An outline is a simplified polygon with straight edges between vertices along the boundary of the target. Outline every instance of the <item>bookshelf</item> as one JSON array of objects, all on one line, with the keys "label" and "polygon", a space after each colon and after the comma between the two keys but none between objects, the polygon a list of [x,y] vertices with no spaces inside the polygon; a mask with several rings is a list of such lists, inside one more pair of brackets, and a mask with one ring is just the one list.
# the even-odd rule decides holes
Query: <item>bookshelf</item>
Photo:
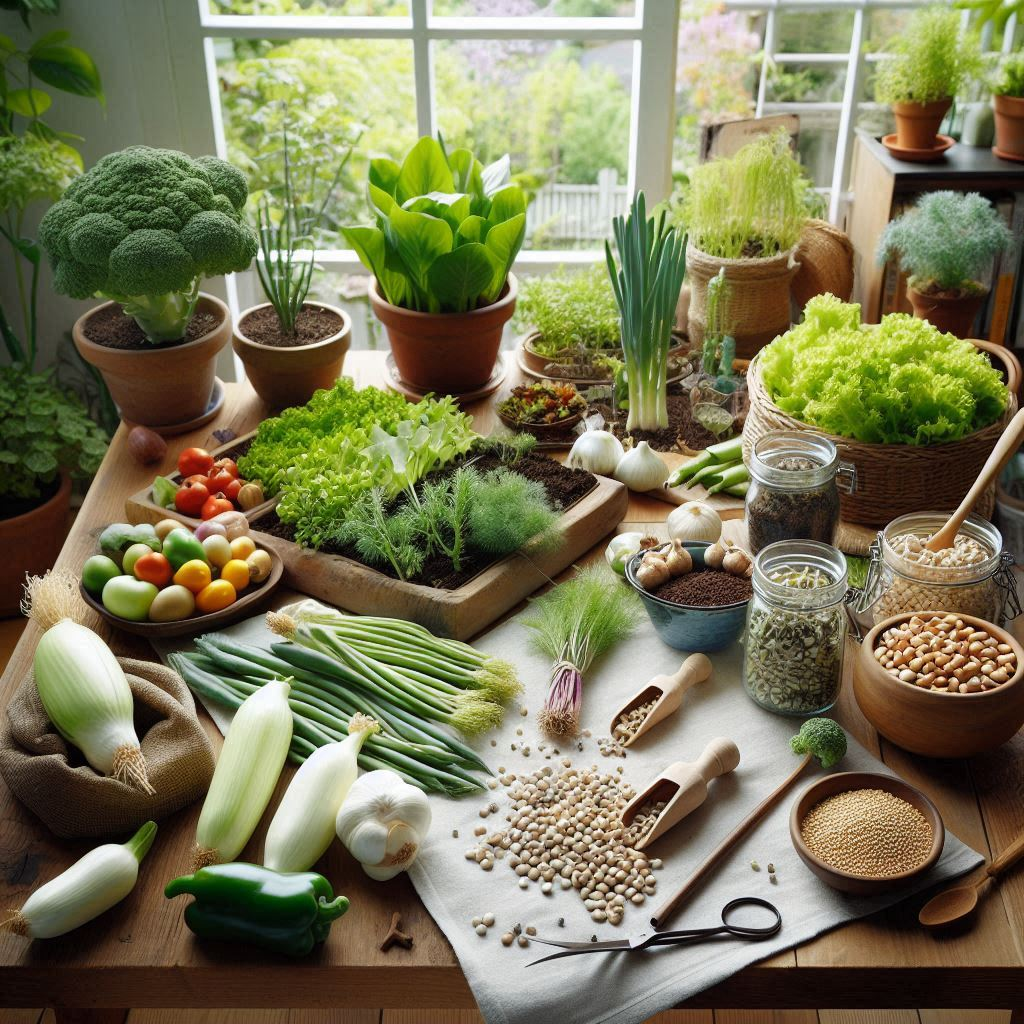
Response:
[{"label": "bookshelf", "polygon": [[1015,238],[1016,250],[1003,257],[995,270],[990,306],[981,314],[986,326],[985,334],[1002,343],[1024,345],[1024,335],[1018,335],[1019,321],[1024,320],[1020,284],[1021,235],[1024,228],[1024,166],[999,159],[989,149],[956,144],[936,163],[911,163],[894,158],[877,139],[864,132],[857,132],[851,174],[851,202],[847,211],[845,229],[855,247],[855,279],[854,300],[861,303],[864,322],[878,322],[883,311],[897,308],[909,311],[902,278],[894,282],[892,268],[878,267],[874,255],[881,234],[887,224],[921,193],[934,190],[977,191],[992,199],[1008,221]]}]

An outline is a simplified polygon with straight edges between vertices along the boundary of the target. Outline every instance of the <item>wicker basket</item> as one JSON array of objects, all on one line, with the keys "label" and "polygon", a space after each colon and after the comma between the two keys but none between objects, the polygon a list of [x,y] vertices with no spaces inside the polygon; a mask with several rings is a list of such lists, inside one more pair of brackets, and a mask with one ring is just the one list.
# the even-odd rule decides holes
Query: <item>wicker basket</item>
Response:
[{"label": "wicker basket", "polygon": [[[1017,410],[1017,393],[1021,379],[1021,367],[1016,357],[1004,347],[972,339],[972,343],[989,355],[1005,375],[1010,396],[1006,411],[999,421],[956,442],[930,446],[866,443],[829,434],[824,435],[836,444],[842,458],[855,464],[858,484],[853,494],[841,494],[841,517],[845,522],[881,528],[900,515],[928,508],[955,508],[976,478],[1007,422]],[[744,459],[749,460],[750,448],[764,433],[779,429],[815,430],[784,413],[770,400],[760,375],[758,360],[754,359],[748,372],[749,409],[743,432]],[[987,518],[992,514],[995,496],[994,487],[979,500],[976,511]]]},{"label": "wicker basket", "polygon": [[820,294],[831,293],[844,302],[848,302],[852,294],[854,282],[853,244],[847,235],[826,221],[814,219],[808,222],[804,229],[797,247],[796,257],[801,267],[793,279],[791,289],[794,299],[802,309],[809,299]]}]

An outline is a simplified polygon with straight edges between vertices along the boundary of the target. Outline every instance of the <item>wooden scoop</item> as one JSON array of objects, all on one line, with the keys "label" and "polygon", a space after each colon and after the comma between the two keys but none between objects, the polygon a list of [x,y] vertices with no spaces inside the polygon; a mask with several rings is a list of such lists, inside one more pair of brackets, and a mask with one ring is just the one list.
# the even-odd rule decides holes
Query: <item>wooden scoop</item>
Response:
[{"label": "wooden scoop", "polygon": [[704,802],[708,792],[708,784],[711,780],[734,770],[740,762],[740,752],[732,741],[724,738],[715,738],[710,741],[695,762],[675,762],[626,805],[621,814],[621,820],[624,828],[628,827],[644,805],[664,800],[666,805],[659,815],[653,829],[633,845],[633,849],[641,850],[660,837]]},{"label": "wooden scoop", "polygon": [[692,686],[709,678],[713,665],[706,655],[697,653],[687,657],[676,672],[670,675],[659,675],[653,678],[613,715],[609,732],[614,737],[620,718],[635,708],[652,700],[656,702],[634,733],[619,742],[622,747],[629,747],[638,737],[675,712],[681,705],[684,695]]},{"label": "wooden scoop", "polygon": [[1024,833],[990,863],[981,877],[973,882],[948,889],[935,896],[922,907],[919,913],[919,922],[926,927],[935,928],[950,924],[967,916],[974,910],[981,890],[990,880],[994,880],[1002,873],[1024,856]]},{"label": "wooden scoop", "polygon": [[1024,409],[1020,409],[1011,420],[997,442],[974,483],[946,524],[928,540],[925,546],[927,550],[938,551],[953,546],[957,533],[978,500],[999,474],[1019,446],[1024,432]]}]

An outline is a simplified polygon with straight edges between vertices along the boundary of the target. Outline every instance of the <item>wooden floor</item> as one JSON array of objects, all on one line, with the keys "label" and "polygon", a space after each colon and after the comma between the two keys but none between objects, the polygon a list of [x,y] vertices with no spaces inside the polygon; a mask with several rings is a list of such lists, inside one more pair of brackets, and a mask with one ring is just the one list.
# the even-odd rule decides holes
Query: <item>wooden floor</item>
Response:
[{"label": "wooden floor", "polygon": [[[735,1010],[687,1010],[665,1012],[651,1019],[646,1024],[1010,1024],[1010,1011],[960,1010],[791,1010],[769,1011]],[[210,1010],[202,1011],[149,1009],[130,1011],[126,1024],[483,1024],[483,1018],[474,1011],[386,1010]],[[0,1010],[0,1024],[56,1024],[52,1010]],[[0,619],[0,668],[2,672],[21,633],[21,619]],[[111,1024],[122,1024],[116,1011],[111,1016]]]}]

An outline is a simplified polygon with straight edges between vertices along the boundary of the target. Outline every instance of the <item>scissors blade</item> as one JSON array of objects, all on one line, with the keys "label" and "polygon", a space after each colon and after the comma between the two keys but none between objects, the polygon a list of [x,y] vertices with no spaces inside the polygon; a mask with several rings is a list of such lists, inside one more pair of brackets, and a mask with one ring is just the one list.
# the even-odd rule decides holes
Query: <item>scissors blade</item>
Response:
[{"label": "scissors blade", "polygon": [[631,948],[628,940],[619,939],[600,942],[582,941],[572,941],[550,940],[530,935],[530,941],[557,947],[566,950],[573,950],[585,952],[592,951],[602,951]]},{"label": "scissors blade", "polygon": [[619,942],[613,943],[607,942],[605,943],[590,943],[576,944],[578,948],[564,949],[558,952],[547,955],[526,965],[527,967],[536,965],[548,961],[576,955],[587,954],[592,952],[613,951],[628,951],[629,947]]}]

